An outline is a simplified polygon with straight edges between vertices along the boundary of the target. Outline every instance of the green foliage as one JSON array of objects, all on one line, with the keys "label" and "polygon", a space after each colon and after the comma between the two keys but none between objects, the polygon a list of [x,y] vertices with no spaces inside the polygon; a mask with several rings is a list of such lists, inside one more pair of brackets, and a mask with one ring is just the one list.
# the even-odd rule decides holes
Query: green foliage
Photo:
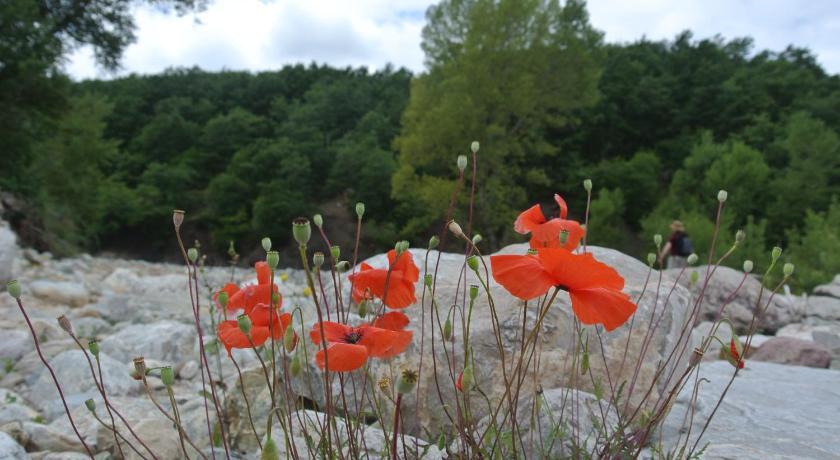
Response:
[{"label": "green foliage", "polygon": [[819,284],[826,282],[840,272],[840,216],[840,202],[836,198],[825,213],[807,212],[802,230],[790,230],[788,236],[791,243],[787,252],[787,258],[797,266],[793,281],[798,288],[808,290]]},{"label": "green foliage", "polygon": [[625,245],[628,232],[624,228],[624,221],[623,216],[626,205],[622,189],[603,189],[598,193],[597,198],[592,201],[590,211],[592,217],[587,230],[587,243],[607,247],[621,247]]}]

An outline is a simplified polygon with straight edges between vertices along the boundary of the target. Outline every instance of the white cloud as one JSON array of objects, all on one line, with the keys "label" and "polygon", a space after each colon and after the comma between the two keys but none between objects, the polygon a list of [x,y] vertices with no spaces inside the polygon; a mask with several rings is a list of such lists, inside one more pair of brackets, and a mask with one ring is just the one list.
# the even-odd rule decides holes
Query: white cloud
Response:
[{"label": "white cloud", "polygon": [[[158,73],[169,67],[199,66],[208,70],[232,69],[263,70],[276,69],[290,63],[324,62],[337,66],[363,66],[381,68],[388,63],[422,71],[423,55],[420,45],[425,10],[432,0],[307,0],[214,0],[205,12],[180,17],[148,7],[135,8],[138,41],[126,50],[119,75],[130,73]],[[783,50],[789,43],[810,48],[831,73],[840,73],[840,51],[833,37],[840,36],[840,4],[833,0],[812,0],[804,3],[794,0],[588,0],[592,25],[605,32],[607,41],[630,42],[644,36],[653,39],[670,39],[683,30],[691,29],[697,38],[720,34],[726,38],[752,36],[757,49]],[[76,78],[93,78],[110,76],[96,68],[90,48],[82,48],[70,56],[65,69]]]}]

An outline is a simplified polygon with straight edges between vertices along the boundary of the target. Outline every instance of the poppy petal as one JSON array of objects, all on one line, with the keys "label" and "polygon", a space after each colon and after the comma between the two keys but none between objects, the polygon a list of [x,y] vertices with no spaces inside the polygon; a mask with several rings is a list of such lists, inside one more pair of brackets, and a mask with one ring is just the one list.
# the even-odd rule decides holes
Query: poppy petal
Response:
[{"label": "poppy petal", "polygon": [[615,269],[595,259],[591,253],[575,254],[561,248],[546,248],[537,250],[542,265],[554,280],[556,284],[570,290],[601,287],[620,291],[624,286],[624,280]]},{"label": "poppy petal", "polygon": [[400,338],[397,331],[393,331],[365,325],[356,328],[361,336],[357,344],[367,347],[368,355],[372,357],[384,357],[399,342]]},{"label": "poppy petal", "polygon": [[239,292],[239,287],[235,284],[231,283],[227,283],[222,289],[213,294],[212,298],[217,307],[221,308],[218,302],[218,298],[221,292],[226,292],[228,296],[228,305],[230,304],[230,300],[235,294]]},{"label": "poppy petal", "polygon": [[324,335],[327,342],[344,342],[347,335],[353,332],[354,328],[346,325],[334,322],[326,321],[322,323],[315,323],[310,332],[310,337],[313,343],[320,345],[322,341],[321,338],[321,325],[323,325]]},{"label": "poppy petal", "polygon": [[530,232],[539,225],[545,223],[546,219],[539,204],[536,204],[519,215],[514,223],[514,229],[517,233],[526,234]]},{"label": "poppy petal", "polygon": [[565,219],[567,215],[568,211],[568,207],[565,201],[559,194],[555,194],[554,197],[555,202],[557,203],[560,209],[560,214],[559,212],[560,219]]},{"label": "poppy petal", "polygon": [[367,360],[368,354],[366,347],[354,344],[338,343],[334,343],[329,345],[326,350],[320,350],[316,355],[316,363],[320,369],[324,369],[325,361],[328,361],[328,370],[335,372],[348,372],[362,367]]},{"label": "poppy petal", "polygon": [[396,254],[393,249],[388,252],[389,267],[391,268],[392,272],[399,271],[403,272],[405,278],[413,282],[419,281],[419,269],[415,263],[413,257],[410,252],[407,251],[402,253],[399,258],[395,261]]},{"label": "poppy petal", "polygon": [[410,344],[413,337],[413,332],[411,331],[399,330],[401,331],[389,331],[393,333],[393,338],[391,341],[391,346],[378,357],[385,358],[390,358],[398,355],[404,352]]},{"label": "poppy petal", "polygon": [[583,324],[603,324],[607,331],[611,331],[625,323],[636,310],[636,306],[630,299],[628,295],[619,290],[604,288],[598,288],[571,290],[570,294],[573,312]]},{"label": "poppy petal", "polygon": [[394,311],[386,313],[375,319],[373,326],[379,328],[397,331],[403,330],[410,322],[409,318],[401,312]]},{"label": "poppy petal", "polygon": [[228,320],[220,323],[217,328],[217,333],[218,337],[230,355],[232,348],[252,348],[247,337],[240,329],[237,321],[233,320]]},{"label": "poppy petal", "polygon": [[267,262],[263,261],[258,261],[255,265],[255,269],[257,274],[258,284],[261,285],[266,285],[270,283],[271,270]]},{"label": "poppy petal", "polygon": [[383,299],[383,303],[390,308],[404,308],[416,302],[414,282],[409,279],[400,271],[392,270],[389,278],[388,271],[384,269],[373,269],[354,274],[352,280],[354,284],[354,301],[357,298],[356,293],[360,294],[360,299],[357,303],[364,297],[364,293],[368,291],[375,297],[382,299],[385,294],[386,279],[388,283],[388,288],[387,299]]},{"label": "poppy petal", "polygon": [[[550,247],[562,247],[570,251],[575,249],[579,244],[585,233],[584,228],[576,221],[555,218],[534,228],[531,233],[532,237],[530,241],[530,247],[536,249]],[[565,230],[568,234],[565,244],[561,246],[560,241],[560,233]]]},{"label": "poppy petal", "polygon": [[495,280],[513,295],[524,300],[535,298],[546,293],[548,289],[556,284],[544,269],[538,257],[531,255],[498,255],[490,257],[493,276]]}]

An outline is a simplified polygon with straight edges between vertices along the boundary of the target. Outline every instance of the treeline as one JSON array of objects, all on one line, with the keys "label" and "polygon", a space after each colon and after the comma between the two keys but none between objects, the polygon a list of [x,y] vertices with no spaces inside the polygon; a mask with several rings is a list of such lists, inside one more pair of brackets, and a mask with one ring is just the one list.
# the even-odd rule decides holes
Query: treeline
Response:
[{"label": "treeline", "polygon": [[[590,24],[583,2],[445,1],[429,8],[422,41],[428,70],[418,75],[390,68],[379,71],[296,65],[269,72],[205,72],[198,69],[177,69],[156,75],[74,83],[56,77],[65,96],[61,115],[42,125],[37,138],[13,164],[17,174],[0,179],[0,185],[26,198],[37,210],[38,241],[55,252],[112,251],[155,259],[171,246],[170,212],[176,207],[187,209],[190,227],[210,252],[222,259],[231,240],[243,255],[257,249],[260,237],[270,235],[281,246],[289,242],[288,223],[296,216],[322,212],[336,240],[350,250],[355,201],[366,202],[365,253],[384,250],[400,237],[422,246],[441,222],[457,176],[456,155],[469,153],[470,141],[479,140],[476,227],[488,251],[522,239],[510,225],[518,212],[538,201],[550,208],[554,192],[567,197],[573,218],[583,218],[586,196],[580,182],[589,177],[594,183],[589,242],[618,248],[640,257],[651,251],[653,233],[667,234],[670,220],[683,220],[698,252],[705,254],[712,238],[718,189],[729,191],[718,242],[731,245],[736,229],[746,229],[747,243],[727,263],[738,267],[747,257],[766,269],[770,247],[780,244],[797,267],[797,287],[808,288],[840,271],[840,77],[826,73],[809,50],[792,47],[780,52],[754,51],[750,39],[694,39],[688,31],[669,41],[608,44]],[[460,200],[457,217],[466,219],[466,199]]]}]

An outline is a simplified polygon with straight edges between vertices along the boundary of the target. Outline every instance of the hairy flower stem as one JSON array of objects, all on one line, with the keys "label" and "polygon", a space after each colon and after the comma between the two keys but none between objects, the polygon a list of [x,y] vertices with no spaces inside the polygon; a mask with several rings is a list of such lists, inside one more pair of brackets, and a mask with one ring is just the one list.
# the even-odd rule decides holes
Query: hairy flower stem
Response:
[{"label": "hairy flower stem", "polygon": [[157,399],[152,392],[145,375],[143,375],[142,378],[143,385],[147,395],[152,402],[161,413],[181,431],[183,431],[184,439],[201,457],[202,459],[207,460],[207,457],[202,452],[194,443],[183,428],[181,427],[179,422],[173,417],[169,413]]},{"label": "hairy flower stem", "polygon": [[185,459],[189,459],[186,449],[184,438],[184,431],[180,417],[176,399],[175,400],[174,392],[171,387],[172,386],[167,386],[166,389],[169,397],[177,427],[178,431],[180,445],[184,454]]},{"label": "hairy flower stem", "polygon": [[113,413],[108,402],[105,388],[104,375],[102,371],[101,362],[99,355],[95,355],[100,383],[96,383],[96,379],[94,377],[94,382],[99,389],[105,405],[106,409],[111,421],[111,425],[116,445],[121,457],[125,459],[125,455],[117,437],[119,433],[117,430]]},{"label": "hairy flower stem", "polygon": [[236,369],[239,379],[241,392],[246,406],[246,410],[249,422],[260,449],[262,450],[262,444],[260,436],[258,434],[254,424],[250,405],[245,389],[245,385],[243,377],[241,371],[240,367],[231,354],[230,358],[234,365]]},{"label": "hairy flower stem", "polygon": [[[110,425],[106,424],[95,412],[91,412],[94,418],[105,428],[114,433],[116,437],[123,440],[134,452],[144,460],[148,460],[146,456],[145,456],[132,444],[121,434],[115,429]],[[120,451],[122,458],[126,458],[125,457],[121,449]]]},{"label": "hairy flower stem", "polygon": [[71,413],[60,384],[54,371],[44,356],[41,350],[39,341],[36,333],[28,315],[20,298],[15,298],[18,306],[25,320],[33,338],[37,353],[40,359],[49,372],[58,391],[68,418],[72,428],[87,453],[92,459],[94,458],[91,450],[78,430]]},{"label": "hairy flower stem", "polygon": [[398,392],[396,400],[394,415],[394,420],[393,435],[391,452],[392,456],[392,460],[397,460],[397,448],[399,432],[399,423],[401,414],[400,414],[402,398],[402,394]]}]

